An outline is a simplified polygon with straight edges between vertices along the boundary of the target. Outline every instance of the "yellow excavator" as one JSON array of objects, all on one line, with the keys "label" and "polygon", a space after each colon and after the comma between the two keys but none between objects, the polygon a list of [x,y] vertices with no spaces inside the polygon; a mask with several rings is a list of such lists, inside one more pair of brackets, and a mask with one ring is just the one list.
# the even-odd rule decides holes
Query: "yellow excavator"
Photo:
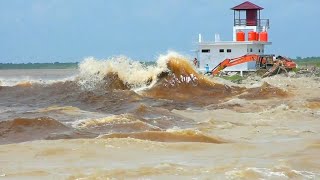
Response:
[{"label": "yellow excavator", "polygon": [[276,58],[274,58],[274,55],[265,55],[250,54],[239,57],[230,59],[225,59],[214,68],[213,68],[211,72],[213,76],[217,75],[218,74],[224,69],[228,67],[229,67],[244,63],[249,62],[255,61],[256,63],[257,70],[260,69],[265,69],[268,71],[262,76],[264,77],[272,75],[276,73],[278,73],[282,70],[286,72],[293,69],[297,67],[296,63],[294,62],[290,59],[285,57],[279,56]]}]

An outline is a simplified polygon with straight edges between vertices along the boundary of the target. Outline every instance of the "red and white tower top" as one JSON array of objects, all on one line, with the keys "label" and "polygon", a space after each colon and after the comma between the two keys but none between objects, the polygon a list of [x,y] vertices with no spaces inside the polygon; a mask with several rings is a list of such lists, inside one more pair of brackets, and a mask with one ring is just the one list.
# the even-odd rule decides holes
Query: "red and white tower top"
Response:
[{"label": "red and white tower top", "polygon": [[253,31],[257,33],[263,32],[267,32],[269,28],[269,19],[261,19],[261,15],[260,11],[265,9],[261,7],[248,1],[247,1],[232,8],[230,9],[234,11],[234,18],[233,37],[233,41],[237,41],[237,34],[239,31],[246,30]]}]

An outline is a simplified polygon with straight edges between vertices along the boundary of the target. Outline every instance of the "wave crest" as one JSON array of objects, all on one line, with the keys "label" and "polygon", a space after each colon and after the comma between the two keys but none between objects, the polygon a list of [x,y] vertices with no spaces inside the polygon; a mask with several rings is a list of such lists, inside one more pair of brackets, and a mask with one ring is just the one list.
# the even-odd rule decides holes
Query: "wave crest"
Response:
[{"label": "wave crest", "polygon": [[40,117],[38,118],[17,118],[13,120],[0,122],[0,144],[11,142],[21,142],[30,140],[43,139],[47,137],[52,133],[59,133],[64,132],[70,130],[70,128],[69,128],[60,122],[54,119],[47,117]]},{"label": "wave crest", "polygon": [[80,72],[79,77],[79,82],[83,87],[91,89],[94,88],[102,82],[107,84],[116,89],[130,89],[145,86],[157,80],[157,76],[162,72],[167,71],[167,68],[164,62],[165,60],[164,58],[160,57],[156,64],[147,66],[144,64],[133,60],[124,56],[119,56],[117,57],[113,57],[108,59],[98,60],[92,57],[86,59],[80,63],[79,68]]},{"label": "wave crest", "polygon": [[137,139],[154,141],[163,142],[196,142],[211,143],[215,143],[219,144],[222,143],[226,143],[227,141],[217,137],[213,137],[206,135],[194,130],[174,130],[169,131],[147,131],[143,132],[125,133],[114,133],[100,136],[99,138],[132,138]]}]

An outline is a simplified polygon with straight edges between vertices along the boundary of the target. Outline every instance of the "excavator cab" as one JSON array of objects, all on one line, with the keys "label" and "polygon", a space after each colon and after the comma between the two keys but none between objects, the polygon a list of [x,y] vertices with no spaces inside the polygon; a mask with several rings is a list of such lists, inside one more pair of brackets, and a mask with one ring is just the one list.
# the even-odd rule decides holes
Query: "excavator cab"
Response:
[{"label": "excavator cab", "polygon": [[258,59],[256,61],[256,69],[269,69],[273,66],[275,57],[275,56],[271,54],[269,55],[258,55]]}]

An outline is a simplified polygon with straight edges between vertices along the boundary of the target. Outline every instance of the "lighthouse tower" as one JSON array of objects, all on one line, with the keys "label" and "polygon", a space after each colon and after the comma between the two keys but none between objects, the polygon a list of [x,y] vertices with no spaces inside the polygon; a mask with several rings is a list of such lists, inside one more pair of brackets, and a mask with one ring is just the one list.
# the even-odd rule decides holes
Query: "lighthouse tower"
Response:
[{"label": "lighthouse tower", "polygon": [[[261,15],[260,11],[265,9],[252,3],[248,1],[245,2],[230,9],[234,10],[234,18],[233,37],[233,41],[237,41],[237,37],[237,32],[241,32],[243,30],[250,30],[256,33],[252,33],[248,34],[248,40],[251,41],[255,40],[259,41],[259,36],[261,32],[266,32],[269,28],[269,19],[260,19]],[[262,39],[264,42],[268,40],[267,36],[263,35],[263,39]],[[240,36],[238,40],[239,41],[243,41],[241,40],[241,35],[238,34],[238,38]]]},{"label": "lighthouse tower", "polygon": [[[230,9],[234,11],[233,26],[233,37],[232,41],[225,41],[221,40],[219,34],[215,34],[215,40],[210,41],[204,40],[199,33],[199,38],[197,54],[199,63],[199,71],[204,71],[208,63],[210,70],[219,64],[219,63],[228,58],[230,59],[233,58],[240,57],[247,54],[256,54],[263,55],[265,51],[265,45],[270,45],[271,43],[268,38],[269,23],[269,19],[261,19],[261,12],[264,8],[247,1]],[[244,71],[256,71],[256,62],[248,62],[227,68],[223,71],[237,71],[242,73]]]}]

